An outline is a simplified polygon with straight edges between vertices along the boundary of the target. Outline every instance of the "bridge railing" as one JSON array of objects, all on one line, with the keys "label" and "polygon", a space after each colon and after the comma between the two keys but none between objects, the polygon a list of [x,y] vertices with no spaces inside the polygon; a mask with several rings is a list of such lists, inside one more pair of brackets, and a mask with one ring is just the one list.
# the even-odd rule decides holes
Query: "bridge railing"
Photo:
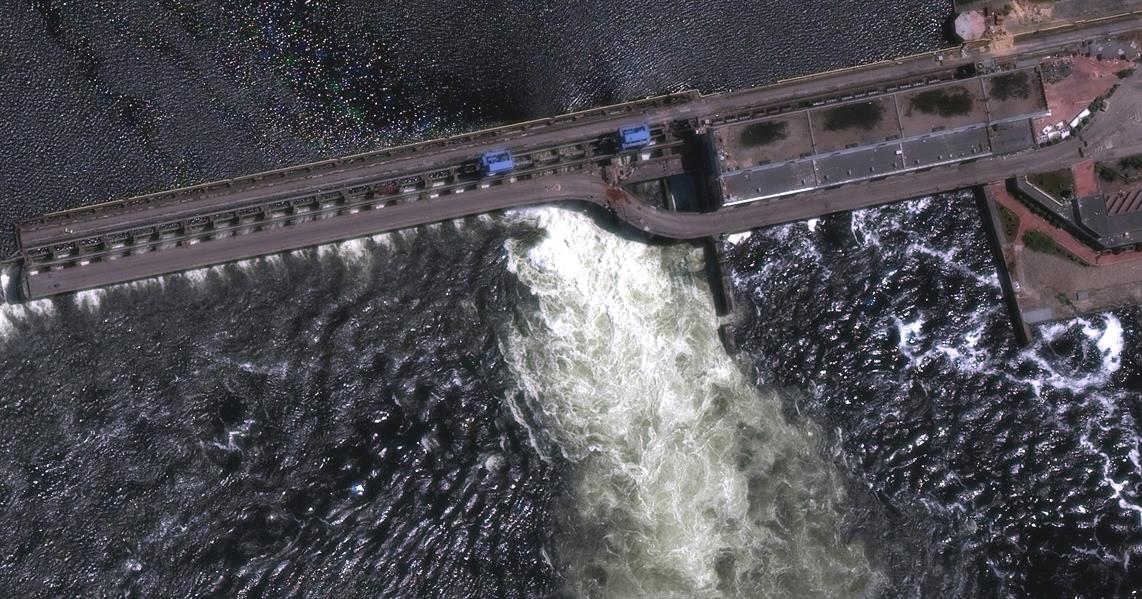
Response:
[{"label": "bridge railing", "polygon": [[435,139],[311,163],[256,173],[248,175],[85,206],[55,212],[21,222],[18,228],[28,230],[98,215],[111,211],[158,203],[191,201],[212,193],[229,191],[237,187],[257,185],[302,175],[311,175],[321,171],[394,159],[431,151],[479,143],[501,136],[595,119],[637,113],[650,108],[660,108],[689,102],[701,97],[695,89],[617,104],[599,107]]}]

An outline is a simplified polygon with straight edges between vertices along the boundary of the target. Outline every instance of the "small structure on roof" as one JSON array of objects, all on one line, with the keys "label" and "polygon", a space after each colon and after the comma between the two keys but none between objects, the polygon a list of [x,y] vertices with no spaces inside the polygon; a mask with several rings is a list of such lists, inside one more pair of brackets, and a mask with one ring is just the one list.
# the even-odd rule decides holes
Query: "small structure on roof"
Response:
[{"label": "small structure on roof", "polygon": [[986,33],[986,17],[979,11],[972,10],[962,13],[957,16],[955,20],[955,32],[963,41],[972,41],[982,39]]}]

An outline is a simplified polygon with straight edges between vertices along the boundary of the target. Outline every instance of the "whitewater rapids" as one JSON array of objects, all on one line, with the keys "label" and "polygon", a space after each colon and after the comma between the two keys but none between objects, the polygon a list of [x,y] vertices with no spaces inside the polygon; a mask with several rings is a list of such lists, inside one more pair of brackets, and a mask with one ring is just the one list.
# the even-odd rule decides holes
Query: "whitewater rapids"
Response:
[{"label": "whitewater rapids", "polygon": [[524,393],[519,412],[532,414],[561,456],[574,465],[556,556],[564,570],[570,595],[589,597],[763,597],[854,596],[874,594],[885,579],[869,565],[861,544],[840,538],[847,503],[838,471],[826,458],[819,431],[810,424],[786,419],[779,396],[753,387],[718,342],[715,312],[704,276],[701,252],[692,246],[653,246],[627,240],[600,228],[585,215],[556,208],[539,208],[513,213],[511,217],[533,221],[545,234],[537,243],[515,238],[507,240],[508,266],[537,298],[535,309],[520,311],[502,350]]}]

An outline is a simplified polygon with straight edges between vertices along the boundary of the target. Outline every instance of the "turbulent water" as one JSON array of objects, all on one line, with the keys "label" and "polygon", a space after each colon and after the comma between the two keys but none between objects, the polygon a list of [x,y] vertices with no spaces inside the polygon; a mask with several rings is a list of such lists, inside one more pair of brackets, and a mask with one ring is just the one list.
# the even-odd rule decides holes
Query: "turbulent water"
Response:
[{"label": "turbulent water", "polygon": [[[472,219],[0,309],[0,596],[827,597],[1118,596],[1139,586],[1142,509],[1137,414],[1142,396],[1142,313],[1134,308],[1050,326],[1030,349],[1015,348],[973,201],[945,195],[735,237],[731,270],[741,312],[739,360],[724,354],[698,248],[630,242],[581,212],[551,207]],[[36,212],[667,90],[728,88],[937,46],[948,3],[818,0],[795,2],[467,2],[57,2],[33,0],[0,8],[0,107],[7,123],[0,145],[4,222]]]},{"label": "turbulent water", "polygon": [[1128,309],[1043,327],[1040,340],[1025,350],[1015,346],[976,206],[970,195],[915,200],[883,208],[784,226],[738,237],[733,251],[735,288],[749,312],[741,336],[759,382],[800,390],[787,398],[792,409],[829,429],[853,486],[869,489],[855,509],[871,514],[860,536],[871,539],[898,592],[920,596],[1121,596],[1138,590],[1142,579],[1142,479],[1139,461],[1142,394],[1142,309]]},{"label": "turbulent water", "polygon": [[561,512],[564,534],[557,548],[574,596],[657,597],[790,597],[866,595],[883,582],[865,558],[862,543],[845,543],[838,535],[845,508],[843,486],[835,469],[824,456],[816,427],[787,422],[774,393],[756,391],[720,346],[701,252],[689,246],[655,247],[623,239],[597,227],[588,217],[553,208],[536,213],[536,225],[548,234],[534,247],[509,240],[509,266],[537,297],[538,308],[519,321],[506,341],[505,357],[526,393],[523,409],[548,432],[553,451],[570,464],[570,500]]}]

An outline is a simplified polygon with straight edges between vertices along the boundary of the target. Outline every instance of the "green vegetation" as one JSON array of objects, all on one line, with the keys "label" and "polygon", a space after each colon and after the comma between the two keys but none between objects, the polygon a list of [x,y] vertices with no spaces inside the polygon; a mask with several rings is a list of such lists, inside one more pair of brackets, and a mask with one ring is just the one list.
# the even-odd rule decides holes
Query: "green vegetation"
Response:
[{"label": "green vegetation", "polygon": [[1096,164],[1096,171],[1100,179],[1107,182],[1112,182],[1123,178],[1123,173],[1112,166],[1100,163]]},{"label": "green vegetation", "polygon": [[996,76],[991,79],[989,85],[989,93],[991,97],[1003,101],[1012,98],[1027,99],[1030,95],[1031,91],[1030,78],[1024,70],[1018,72],[1010,73]]},{"label": "green vegetation", "polygon": [[1118,164],[1121,168],[1133,171],[1136,173],[1142,171],[1142,154],[1139,154],[1126,157],[1119,160]]},{"label": "green vegetation", "polygon": [[1058,170],[1032,174],[1027,177],[1028,181],[1032,184],[1048,194],[1059,200],[1068,200],[1074,197],[1074,181],[1072,172],[1068,169],[1060,169]]},{"label": "green vegetation", "polygon": [[1002,206],[998,206],[1000,216],[1004,233],[1004,236],[1007,241],[1014,241],[1016,231],[1018,230],[1019,220],[1018,216],[1010,210]]},{"label": "green vegetation", "polygon": [[1113,163],[1108,164],[1104,163],[1100,163],[1096,164],[1096,171],[1098,175],[1103,181],[1110,182],[1118,181],[1129,184],[1142,180],[1142,154],[1125,157]]},{"label": "green vegetation", "polygon": [[1049,235],[1040,231],[1034,230],[1029,230],[1024,232],[1022,239],[1023,243],[1026,248],[1037,252],[1056,255],[1081,265],[1085,266],[1088,264],[1061,246]]},{"label": "green vegetation", "polygon": [[1058,248],[1057,243],[1048,235],[1042,232],[1035,230],[1029,230],[1023,233],[1022,239],[1024,246],[1031,250],[1043,253],[1054,253]]},{"label": "green vegetation", "polygon": [[824,111],[825,119],[824,130],[831,131],[854,128],[859,128],[870,130],[876,127],[883,119],[884,107],[878,102],[871,101],[844,105]]},{"label": "green vegetation", "polygon": [[1131,76],[1135,73],[1135,68],[1126,68],[1116,72],[1116,76],[1121,79],[1127,78]]},{"label": "green vegetation", "polygon": [[786,139],[788,135],[788,122],[762,122],[747,125],[742,132],[740,139],[743,146],[750,147],[764,146],[780,140]]},{"label": "green vegetation", "polygon": [[966,88],[957,86],[952,88],[929,90],[916,94],[910,101],[911,108],[926,114],[937,114],[942,117],[961,116],[970,113],[973,107],[973,99]]}]

